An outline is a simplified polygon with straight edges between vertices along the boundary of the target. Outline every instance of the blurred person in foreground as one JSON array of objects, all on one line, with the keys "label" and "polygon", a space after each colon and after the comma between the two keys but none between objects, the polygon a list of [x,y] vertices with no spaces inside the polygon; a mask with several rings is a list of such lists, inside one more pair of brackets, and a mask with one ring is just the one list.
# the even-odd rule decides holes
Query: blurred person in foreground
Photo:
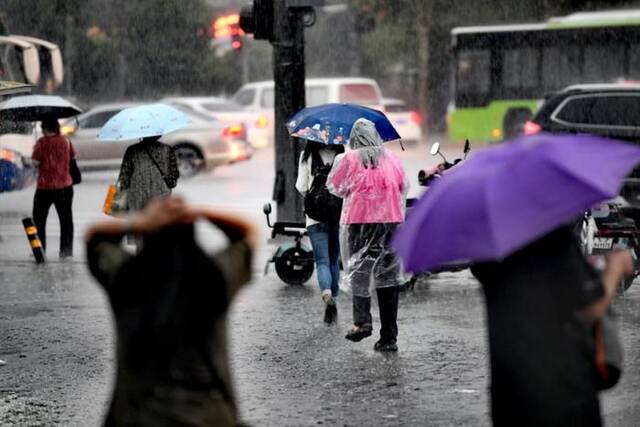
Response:
[{"label": "blurred person in foreground", "polygon": [[[234,216],[211,210],[191,207],[176,198],[160,198],[152,202],[141,212],[124,221],[113,220],[94,224],[86,234],[89,269],[106,291],[113,310],[117,334],[117,376],[110,408],[105,421],[106,426],[164,426],[173,425],[208,426],[235,426],[239,423],[232,385],[226,344],[226,314],[235,295],[251,278],[251,266],[255,232],[249,223]],[[222,231],[229,240],[228,246],[212,256],[206,253],[194,241],[194,220],[205,219]],[[145,246],[136,256],[123,251],[121,240],[126,233],[141,235]]]},{"label": "blurred person in foreground", "polygon": [[[339,294],[340,268],[339,224],[341,211],[341,199],[329,194],[326,185],[327,177],[337,155],[345,152],[343,144],[328,145],[312,141],[307,141],[303,152],[300,157],[296,187],[298,191],[305,199],[305,215],[307,231],[312,244],[317,276],[322,298],[325,305],[324,322],[330,324],[336,320],[337,314],[337,308],[335,300]],[[318,204],[325,206],[314,206]]]},{"label": "blurred person in foreground", "polygon": [[174,148],[159,141],[160,136],[144,137],[140,142],[128,147],[124,155],[118,179],[119,188],[127,191],[127,208],[131,211],[141,211],[153,198],[171,194],[171,190],[177,185],[179,174]]},{"label": "blurred person in foreground", "polygon": [[583,256],[569,227],[561,227],[498,262],[488,262],[474,265],[471,270],[483,286],[487,308],[491,370],[491,412],[494,426],[602,426],[596,383],[595,350],[592,325],[604,315],[622,279],[633,272],[632,258],[628,251],[610,253],[605,271],[600,276]]},{"label": "blurred person in foreground", "polygon": [[397,156],[384,148],[382,139],[371,121],[361,118],[354,123],[349,139],[350,151],[336,159],[328,178],[329,191],[344,199],[340,225],[347,234],[347,247],[341,247],[348,254],[347,277],[352,289],[354,327],[346,334],[345,339],[356,342],[372,335],[371,296],[371,284],[376,288],[381,322],[380,338],[374,345],[375,351],[392,352],[397,351],[397,321],[400,263],[389,243],[398,225],[404,221],[405,197],[408,186],[401,162]]},{"label": "blurred person in foreground", "polygon": [[42,129],[44,136],[38,139],[33,149],[32,158],[38,169],[37,188],[34,196],[33,213],[33,219],[44,250],[46,251],[46,224],[50,206],[54,205],[59,218],[61,235],[59,253],[60,258],[65,258],[73,255],[73,244],[74,228],[72,210],[73,195],[74,195],[72,178],[70,174],[70,162],[76,155],[74,148],[68,139],[60,134],[60,128],[57,119],[50,118],[42,121]]}]

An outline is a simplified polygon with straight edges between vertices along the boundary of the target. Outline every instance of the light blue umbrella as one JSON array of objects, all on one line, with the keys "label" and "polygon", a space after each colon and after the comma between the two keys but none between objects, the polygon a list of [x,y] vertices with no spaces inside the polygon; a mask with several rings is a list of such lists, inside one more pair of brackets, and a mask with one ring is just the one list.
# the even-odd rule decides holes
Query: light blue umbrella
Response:
[{"label": "light blue umbrella", "polygon": [[163,104],[148,104],[124,109],[107,121],[107,122],[100,130],[98,134],[98,140],[105,141],[114,141],[138,139],[146,137],[159,136],[187,127],[191,122],[190,118],[187,115],[173,107]]}]

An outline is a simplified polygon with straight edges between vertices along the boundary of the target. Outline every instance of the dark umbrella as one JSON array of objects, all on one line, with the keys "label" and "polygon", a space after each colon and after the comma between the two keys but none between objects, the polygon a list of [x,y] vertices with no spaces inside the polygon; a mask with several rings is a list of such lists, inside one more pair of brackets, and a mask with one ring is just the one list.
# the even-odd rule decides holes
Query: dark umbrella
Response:
[{"label": "dark umbrella", "polygon": [[334,103],[304,108],[293,116],[287,123],[287,129],[291,135],[303,139],[330,145],[335,144],[346,144],[352,128],[357,119],[363,118],[372,122],[383,141],[393,141],[401,138],[387,117],[382,112],[359,105]]},{"label": "dark umbrella", "polygon": [[58,96],[38,95],[15,96],[0,104],[0,120],[25,121],[39,121],[45,118],[53,118],[57,119],[75,116],[83,112],[79,108],[63,98]]}]

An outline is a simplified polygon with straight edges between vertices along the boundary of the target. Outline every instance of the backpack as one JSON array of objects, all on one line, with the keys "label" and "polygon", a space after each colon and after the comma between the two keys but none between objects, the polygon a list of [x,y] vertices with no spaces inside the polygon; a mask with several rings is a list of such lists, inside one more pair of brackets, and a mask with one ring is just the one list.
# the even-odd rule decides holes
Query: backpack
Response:
[{"label": "backpack", "polygon": [[330,163],[317,168],[311,187],[304,199],[304,204],[305,214],[310,218],[319,222],[338,223],[339,221],[342,209],[342,199],[330,193],[327,188],[326,184],[328,176],[332,166]]}]

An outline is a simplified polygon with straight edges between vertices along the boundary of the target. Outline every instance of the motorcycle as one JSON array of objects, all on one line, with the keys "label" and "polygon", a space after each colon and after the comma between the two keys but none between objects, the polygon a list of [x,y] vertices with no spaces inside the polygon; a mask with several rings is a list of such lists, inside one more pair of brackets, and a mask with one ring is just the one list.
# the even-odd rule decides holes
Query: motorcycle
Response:
[{"label": "motorcycle", "polygon": [[[433,156],[439,155],[444,161],[428,171],[426,170],[420,170],[418,174],[419,185],[427,188],[431,185],[437,180],[443,178],[447,171],[465,160],[470,150],[470,143],[466,139],[463,150],[463,157],[456,159],[450,163],[441,151],[439,142],[434,142],[430,149],[430,154]],[[412,275],[404,284],[403,289],[412,290],[417,282],[433,274],[446,271],[455,272],[468,268],[468,264],[450,264],[427,272],[423,272]],[[411,207],[417,202],[417,198],[409,198],[406,200],[407,216],[411,214]]]},{"label": "motorcycle", "polygon": [[633,274],[622,282],[618,290],[622,293],[626,291],[640,274],[640,267],[637,254],[640,249],[640,231],[637,226],[640,215],[640,210],[629,205],[623,197],[619,197],[595,206],[585,213],[576,230],[582,251],[587,256],[603,257],[608,251],[626,249],[630,250],[635,261]]}]

